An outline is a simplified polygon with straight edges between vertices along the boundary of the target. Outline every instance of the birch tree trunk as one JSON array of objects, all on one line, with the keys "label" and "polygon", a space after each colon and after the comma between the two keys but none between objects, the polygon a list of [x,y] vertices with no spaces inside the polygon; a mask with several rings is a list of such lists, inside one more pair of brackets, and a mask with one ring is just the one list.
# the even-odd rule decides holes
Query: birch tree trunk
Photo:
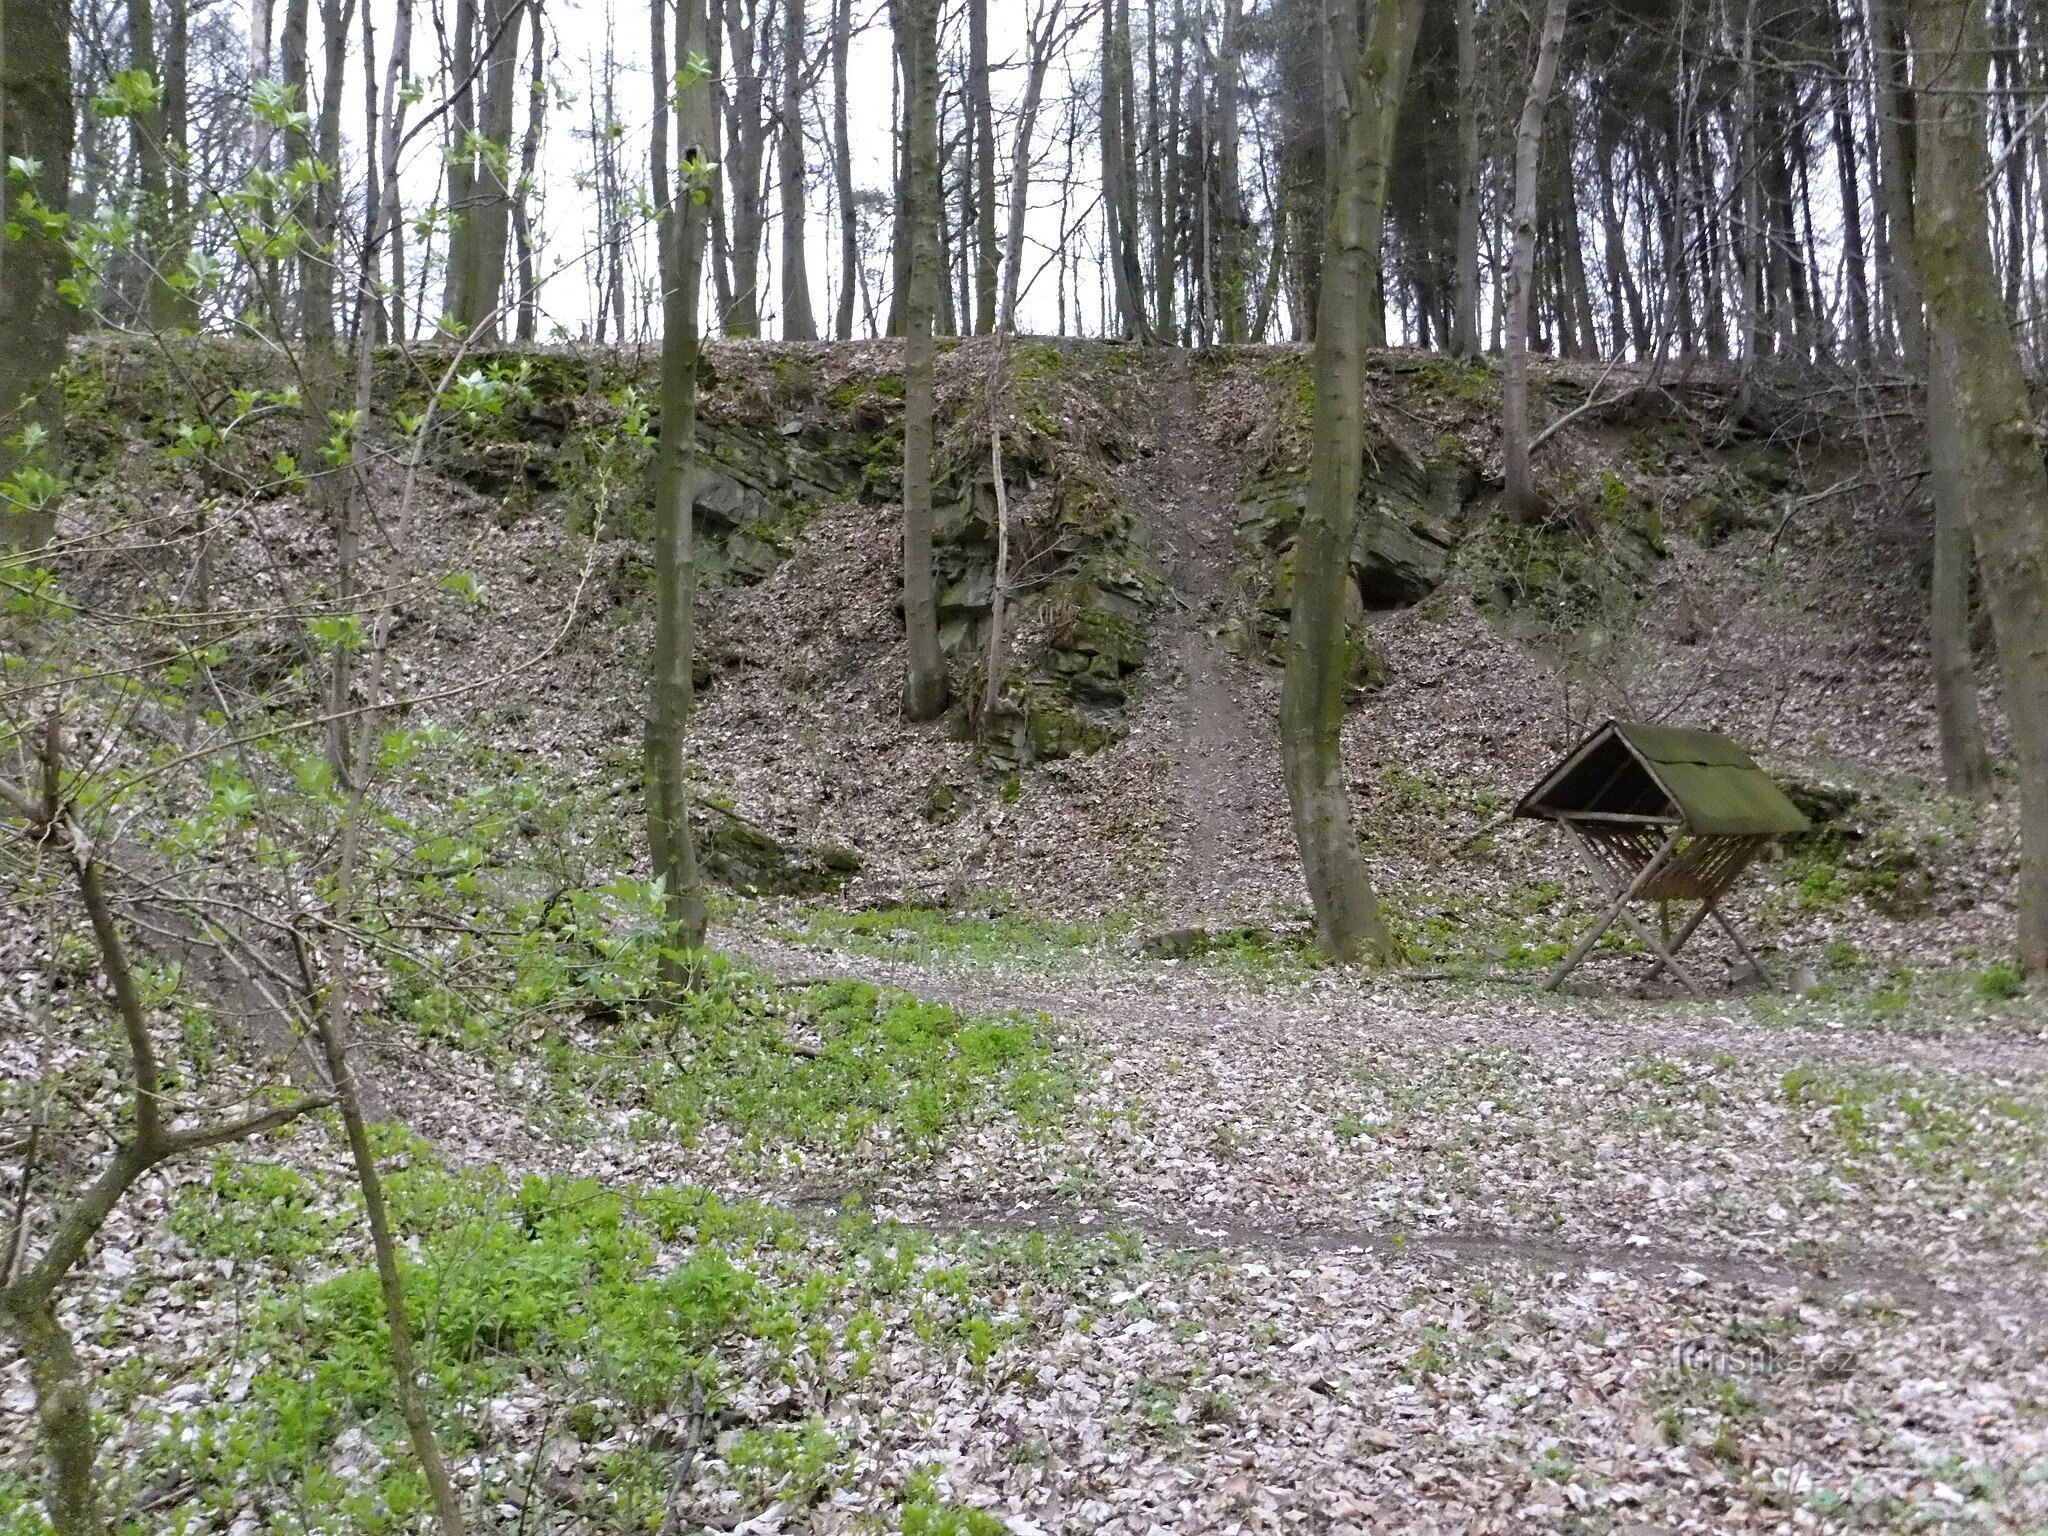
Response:
[{"label": "birch tree trunk", "polygon": [[1280,710],[1282,748],[1293,826],[1323,950],[1338,963],[1390,958],[1393,948],[1353,826],[1342,760],[1343,704],[1354,661],[1346,613],[1364,453],[1364,352],[1375,250],[1367,244],[1371,225],[1368,192],[1376,159],[1383,162],[1384,102],[1400,70],[1393,55],[1413,45],[1402,17],[1414,0],[1379,0],[1373,38],[1361,52],[1340,108],[1320,282],[1314,351],[1315,397],[1312,478],[1295,549],[1292,609]]},{"label": "birch tree trunk", "polygon": [[902,579],[907,655],[903,710],[911,721],[930,721],[946,709],[948,688],[938,641],[932,555],[932,472],[934,393],[933,327],[939,271],[937,240],[939,186],[937,16],[939,0],[897,0],[897,40],[907,95],[906,233],[909,247],[907,291],[904,297],[905,421],[904,425]]},{"label": "birch tree trunk", "polygon": [[1941,345],[1934,349],[1954,394],[1957,474],[1972,488],[1968,509],[1999,649],[2003,698],[2018,763],[2021,847],[2017,957],[2030,974],[2048,970],[2048,478],[2019,349],[2004,307],[1990,242],[1985,190],[1990,177],[1985,135],[1988,42],[1981,0],[1909,0],[1906,6],[1919,102],[1913,253],[1915,269]]},{"label": "birch tree trunk", "polygon": [[1540,512],[1531,473],[1528,356],[1531,299],[1536,251],[1537,177],[1543,123],[1554,80],[1569,0],[1546,0],[1531,80],[1521,110],[1516,135],[1513,198],[1513,250],[1507,281],[1502,444],[1506,504],[1511,515],[1527,521]]}]

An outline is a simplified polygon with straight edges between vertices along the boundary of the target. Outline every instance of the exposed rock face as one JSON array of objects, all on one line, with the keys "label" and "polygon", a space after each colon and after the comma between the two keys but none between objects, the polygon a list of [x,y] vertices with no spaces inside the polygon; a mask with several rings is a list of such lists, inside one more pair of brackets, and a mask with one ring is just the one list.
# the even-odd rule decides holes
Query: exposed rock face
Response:
[{"label": "exposed rock face", "polygon": [[[1454,439],[1447,439],[1435,456],[1422,461],[1384,435],[1369,444],[1362,481],[1359,523],[1350,558],[1356,600],[1363,611],[1401,607],[1425,599],[1447,577],[1458,545],[1468,528],[1467,507],[1480,486],[1477,466]],[[1275,649],[1284,637],[1291,603],[1293,545],[1310,488],[1306,463],[1286,462],[1269,467],[1244,486],[1237,526],[1239,540],[1252,557],[1250,630],[1261,649]]]},{"label": "exposed rock face", "polygon": [[813,896],[836,892],[863,866],[861,856],[852,849],[828,845],[805,849],[786,844],[729,808],[710,801],[699,801],[690,812],[702,866],[711,878],[739,893],[750,895]]},{"label": "exposed rock face", "polygon": [[[1121,710],[1146,655],[1145,628],[1160,589],[1104,472],[1116,449],[1099,435],[1077,438],[1068,357],[1055,348],[1023,348],[1014,362],[1003,453],[1012,556],[1005,602],[1005,675],[992,719],[966,719],[998,772],[1094,749],[1121,734]],[[752,584],[777,568],[817,508],[855,498],[886,504],[900,496],[902,385],[896,374],[856,370],[822,377],[823,362],[795,354],[733,353],[704,363],[697,436],[701,457],[694,489],[700,577],[707,585]],[[631,532],[646,518],[646,470],[657,430],[649,371],[632,359],[509,352],[476,356],[469,408],[448,413],[436,436],[436,467],[492,496],[549,496],[570,520],[594,520],[593,502],[608,494],[618,503],[604,514]],[[994,597],[997,533],[983,382],[948,391],[943,361],[934,535],[941,641],[967,709],[979,711]]]}]

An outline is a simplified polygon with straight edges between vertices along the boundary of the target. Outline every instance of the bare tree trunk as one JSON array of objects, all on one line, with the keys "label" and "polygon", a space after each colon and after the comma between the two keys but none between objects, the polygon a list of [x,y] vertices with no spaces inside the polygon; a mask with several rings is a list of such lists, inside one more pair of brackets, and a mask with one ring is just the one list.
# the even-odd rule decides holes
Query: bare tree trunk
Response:
[{"label": "bare tree trunk", "polygon": [[938,641],[932,555],[932,473],[934,390],[933,326],[938,268],[937,238],[939,183],[938,106],[938,0],[898,0],[898,52],[903,61],[907,99],[907,233],[909,241],[908,291],[905,297],[905,407],[903,483],[903,600],[908,658],[902,708],[912,721],[930,721],[946,709],[948,688]]},{"label": "bare tree trunk", "polygon": [[1240,91],[1242,0],[1223,0],[1221,31],[1218,47],[1214,134],[1219,198],[1219,264],[1217,305],[1222,339],[1227,344],[1240,344],[1246,339],[1248,287],[1245,216],[1240,163]]},{"label": "bare tree trunk", "polygon": [[405,291],[406,273],[404,256],[401,187],[397,169],[403,138],[406,101],[404,87],[410,76],[410,55],[413,14],[412,0],[396,0],[393,38],[386,64],[379,160],[385,171],[381,181],[379,231],[389,246],[389,338],[402,346],[409,338],[406,320]]},{"label": "bare tree trunk", "polygon": [[968,0],[970,110],[975,180],[974,334],[986,335],[996,327],[1002,252],[997,248],[996,171],[996,146],[990,76],[987,10],[988,0]]},{"label": "bare tree trunk", "polygon": [[[450,68],[453,79],[446,158],[450,220],[445,263],[442,310],[444,319],[460,327],[467,324],[471,310],[466,288],[473,270],[475,167],[473,143],[477,128],[476,50],[478,21],[476,0],[456,0]],[[608,56],[605,83],[607,95],[611,87]]]},{"label": "bare tree trunk", "polygon": [[802,94],[807,76],[807,26],[804,0],[784,0],[782,108],[780,153],[781,273],[783,332],[785,340],[816,341],[817,329],[811,302],[806,254],[805,203],[806,163]]},{"label": "bare tree trunk", "polygon": [[528,83],[526,92],[527,122],[521,145],[519,177],[514,192],[513,215],[518,281],[517,341],[528,345],[536,340],[539,310],[539,284],[532,207],[538,188],[539,160],[544,131],[547,96],[545,77],[546,31],[539,3],[534,4]]},{"label": "bare tree trunk", "polygon": [[840,281],[834,332],[836,339],[847,340],[852,338],[856,293],[860,280],[858,218],[851,167],[850,130],[848,108],[848,70],[850,49],[852,0],[835,0],[832,36],[834,174],[840,226]]},{"label": "bare tree trunk", "polygon": [[175,324],[176,291],[169,285],[170,237],[160,60],[157,51],[152,0],[128,0],[128,70],[146,76],[154,89],[128,112],[132,162],[136,183],[141,256],[145,265],[142,314],[145,325],[164,328]]},{"label": "bare tree trunk", "polygon": [[1985,136],[1988,42],[1981,0],[1907,0],[1915,79],[1920,89],[1913,248],[1916,271],[1940,340],[1936,361],[1947,371],[1956,409],[1956,465],[1959,479],[1970,487],[1970,516],[1998,646],[2005,708],[2018,762],[2021,848],[2017,956],[2030,974],[2048,970],[2048,485],[2021,357],[2005,309],[1991,249],[1985,199],[1990,176]]},{"label": "bare tree trunk", "polygon": [[399,1412],[435,1504],[437,1522],[444,1536],[463,1536],[466,1526],[459,1501],[443,1461],[420,1387],[405,1306],[403,1284],[396,1243],[348,1049],[343,1015],[347,984],[345,933],[337,929],[331,945],[329,999],[316,1016],[329,1075],[333,1082],[370,1233],[387,1328],[387,1342]]},{"label": "bare tree trunk", "polygon": [[1853,360],[1866,365],[1872,358],[1872,331],[1869,280],[1853,117],[1849,88],[1849,64],[1842,34],[1842,18],[1834,0],[1827,0],[1831,53],[1828,82],[1831,129],[1836,154],[1843,233],[1843,262],[1847,277],[1850,343]]},{"label": "bare tree trunk", "polygon": [[1107,255],[1115,299],[1119,332],[1124,339],[1148,343],[1153,339],[1144,304],[1142,280],[1137,251],[1135,166],[1127,131],[1132,89],[1127,0],[1103,0],[1103,36],[1100,88],[1101,100],[1102,199],[1106,223]]},{"label": "bare tree trunk", "polygon": [[1028,211],[1032,145],[1043,96],[1043,90],[1056,42],[1072,34],[1059,26],[1065,0],[1041,0],[1029,29],[1027,79],[1019,111],[1010,178],[1007,234],[1003,252],[999,329],[1006,333],[1015,332]]},{"label": "bare tree trunk", "polygon": [[1364,454],[1364,348],[1370,322],[1371,271],[1378,254],[1368,243],[1370,226],[1368,190],[1376,160],[1384,160],[1384,98],[1402,72],[1392,54],[1412,46],[1401,16],[1413,0],[1379,0],[1373,38],[1357,59],[1331,151],[1335,157],[1316,325],[1314,437],[1311,482],[1295,549],[1292,609],[1280,710],[1283,757],[1295,835],[1316,917],[1319,944],[1339,963],[1390,958],[1393,949],[1352,822],[1342,758],[1343,707],[1354,660],[1346,614]]},{"label": "bare tree trunk", "polygon": [[1477,24],[1474,0],[1457,0],[1458,219],[1456,237],[1454,303],[1450,350],[1457,356],[1471,358],[1479,352],[1480,213],[1481,175]]},{"label": "bare tree trunk", "polygon": [[1905,85],[1903,44],[1892,0],[1869,0],[1868,25],[1875,80],[1880,149],[1880,186],[1887,235],[1883,276],[1896,321],[1900,354],[1909,367],[1918,372],[1926,367],[1927,348],[1922,296],[1912,264],[1914,233],[1913,186],[1917,178],[1915,164],[1914,98]]},{"label": "bare tree trunk", "polygon": [[1540,512],[1531,472],[1528,361],[1530,305],[1535,263],[1537,174],[1542,132],[1565,24],[1568,0],[1546,0],[1532,76],[1522,107],[1515,142],[1513,250],[1507,282],[1502,446],[1506,504],[1512,516],[1528,520]]},{"label": "bare tree trunk", "polygon": [[[19,472],[30,465],[54,474],[55,464],[38,462],[57,441],[62,425],[62,392],[54,381],[64,362],[74,311],[58,288],[70,274],[70,258],[60,233],[24,219],[19,239],[0,238],[0,314],[7,316],[8,340],[0,349],[0,483],[27,485]],[[8,0],[0,62],[0,176],[13,163],[36,166],[35,172],[7,180],[8,211],[29,191],[51,212],[64,211],[69,199],[75,128],[72,95],[70,7],[64,0]],[[42,496],[0,498],[0,549],[40,547],[54,534],[54,510]],[[42,428],[41,448],[23,429]]]},{"label": "bare tree trunk", "polygon": [[1970,598],[1972,583],[1972,545],[1969,521],[1969,492],[1958,457],[1958,418],[1950,384],[1952,359],[1928,369],[1927,394],[1930,485],[1935,510],[1930,605],[1930,647],[1944,780],[1953,793],[1981,799],[1992,788],[1992,765],[1980,718],[1977,680],[1970,639]]},{"label": "bare tree trunk", "polygon": [[723,0],[733,82],[726,96],[726,127],[729,174],[720,177],[731,193],[730,251],[733,287],[724,318],[724,333],[729,337],[750,339],[760,337],[760,264],[765,233],[765,193],[763,181],[769,126],[765,79],[774,43],[763,35],[763,21],[758,10],[746,0]]},{"label": "bare tree trunk", "polygon": [[[686,63],[711,23],[700,0],[683,0],[676,50],[684,65],[678,103],[680,142],[684,149],[680,195],[672,187],[668,156],[668,113],[665,103],[656,105],[651,148],[663,297],[659,436],[654,470],[656,619],[646,743],[650,847],[655,877],[661,882],[672,949],[691,951],[704,945],[707,921],[705,898],[689,817],[686,733],[692,707],[695,628],[694,485],[697,371],[701,344],[699,296],[708,206],[716,196],[715,175],[703,149],[715,131],[710,82],[694,78]],[[670,0],[651,0],[652,38],[657,61],[665,52],[663,14]],[[681,979],[675,967],[669,966],[671,982]]]},{"label": "bare tree trunk", "polygon": [[1396,127],[1424,11],[1425,0],[1380,1],[1376,9],[1373,34],[1365,50],[1374,67],[1358,77],[1370,93],[1359,107],[1371,114],[1360,190],[1367,269],[1363,345],[1371,350],[1386,346],[1384,265],[1387,185]]},{"label": "bare tree trunk", "polygon": [[478,156],[473,194],[472,237],[469,246],[470,269],[465,279],[465,309],[458,315],[465,332],[494,343],[502,332],[499,317],[506,271],[512,198],[509,175],[520,27],[525,11],[524,0],[485,0],[484,19],[486,46],[479,130],[484,143]]}]

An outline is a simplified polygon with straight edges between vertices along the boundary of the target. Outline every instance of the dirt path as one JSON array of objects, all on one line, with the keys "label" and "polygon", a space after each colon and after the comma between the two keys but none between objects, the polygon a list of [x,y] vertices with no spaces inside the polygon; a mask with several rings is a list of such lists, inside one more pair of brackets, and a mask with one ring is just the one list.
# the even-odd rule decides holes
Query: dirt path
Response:
[{"label": "dirt path", "polygon": [[1262,824],[1283,792],[1269,714],[1257,701],[1245,668],[1222,643],[1234,548],[1234,475],[1225,457],[1203,431],[1192,369],[1184,352],[1173,365],[1153,492],[1145,498],[1144,533],[1161,560],[1170,590],[1181,596],[1162,615],[1157,644],[1173,661],[1172,679],[1151,704],[1176,724],[1165,740],[1185,837],[1169,889],[1170,908],[1181,921],[1217,921],[1239,912],[1256,889],[1255,865],[1271,840]]}]

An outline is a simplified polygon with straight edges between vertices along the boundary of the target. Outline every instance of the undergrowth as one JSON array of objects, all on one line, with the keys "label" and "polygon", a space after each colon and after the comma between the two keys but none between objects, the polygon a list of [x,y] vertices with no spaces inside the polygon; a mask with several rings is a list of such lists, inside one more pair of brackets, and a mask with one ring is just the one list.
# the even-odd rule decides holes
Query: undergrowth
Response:
[{"label": "undergrowth", "polygon": [[[699,1519],[727,1525],[778,1500],[791,1513],[857,1488],[903,1532],[982,1534],[991,1518],[947,1503],[930,1475],[883,1476],[872,1447],[834,1427],[832,1406],[914,1349],[936,1370],[999,1382],[1009,1341],[1062,1318],[1131,1256],[1117,1244],[1028,1238],[949,1249],[937,1239],[850,1213],[818,1224],[702,1191],[447,1169],[424,1142],[387,1134],[380,1147],[422,1370],[433,1382],[439,1434],[469,1498],[485,1509],[528,1504],[529,1528],[650,1532],[669,1508],[681,1440],[693,1437],[700,1457],[678,1495]],[[121,1533],[219,1531],[253,1508],[267,1533],[383,1533],[413,1528],[429,1506],[396,1411],[378,1284],[348,1234],[360,1231],[353,1194],[275,1164],[223,1161],[176,1199],[170,1226],[201,1261],[185,1270],[218,1290],[232,1265],[238,1327],[196,1342],[206,1358],[113,1373],[104,1386],[121,1423],[113,1505],[130,1509]],[[46,1530],[23,1485],[0,1478],[0,1534],[26,1536]],[[200,1392],[160,1395],[171,1380],[201,1381]],[[543,1454],[556,1475],[537,1481],[530,1459]],[[326,1272],[338,1253],[357,1267]]]}]

